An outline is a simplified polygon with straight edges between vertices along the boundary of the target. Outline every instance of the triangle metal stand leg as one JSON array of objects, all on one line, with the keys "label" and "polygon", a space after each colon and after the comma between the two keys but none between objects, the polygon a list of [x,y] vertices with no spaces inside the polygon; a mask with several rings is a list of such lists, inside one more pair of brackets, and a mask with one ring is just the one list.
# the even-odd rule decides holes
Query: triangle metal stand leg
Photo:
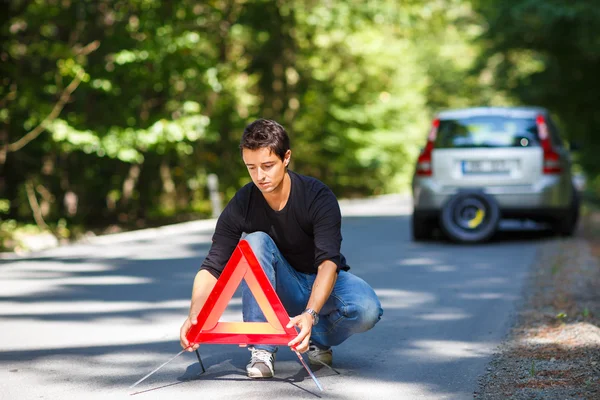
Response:
[{"label": "triangle metal stand leg", "polygon": [[304,360],[304,359],[301,354],[297,351],[293,349],[291,350],[294,351],[298,357],[300,361],[311,377],[320,391],[324,391],[323,387],[321,385],[316,377],[308,365]]},{"label": "triangle metal stand leg", "polygon": [[198,350],[196,348],[195,352],[197,357],[202,371],[199,375],[200,375],[206,372],[205,368],[202,361]]}]

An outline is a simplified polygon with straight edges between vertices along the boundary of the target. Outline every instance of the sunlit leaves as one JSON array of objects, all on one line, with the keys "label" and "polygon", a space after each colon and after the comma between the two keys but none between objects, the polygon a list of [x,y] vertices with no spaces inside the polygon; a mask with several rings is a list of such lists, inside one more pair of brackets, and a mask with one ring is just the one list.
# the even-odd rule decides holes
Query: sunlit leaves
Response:
[{"label": "sunlit leaves", "polygon": [[[280,121],[291,134],[294,153],[293,169],[326,181],[339,196],[362,195],[406,189],[416,153],[423,140],[433,111],[450,105],[465,104],[478,96],[477,80],[466,77],[478,50],[470,41],[478,32],[468,0],[346,1],[319,2],[304,0],[276,1],[262,0],[199,1],[118,0],[114,2],[31,2],[3,26],[6,39],[1,45],[3,79],[0,98],[10,99],[11,84],[19,94],[0,110],[0,123],[8,132],[10,142],[17,140],[46,118],[69,83],[81,73],[83,80],[58,116],[44,126],[48,131],[8,159],[15,185],[33,175],[45,183],[59,200],[67,189],[80,195],[81,219],[109,215],[133,219],[161,209],[166,197],[170,206],[205,205],[206,174],[218,174],[222,193],[226,201],[248,178],[239,157],[238,142],[245,125],[259,116]],[[101,45],[91,54],[83,56],[78,50],[96,40]],[[55,217],[61,213],[59,201],[54,207]],[[130,195],[125,195],[124,186],[132,187]]]},{"label": "sunlit leaves", "polygon": [[[192,151],[191,143],[197,141],[203,137],[209,121],[207,117],[196,114],[195,115],[185,116],[173,121],[165,120],[160,120],[156,122],[147,129],[119,128],[113,127],[102,137],[89,130],[77,130],[61,119],[55,120],[48,128],[52,135],[54,141],[63,144],[63,150],[69,152],[80,150],[88,154],[94,153],[100,156],[106,156],[130,163],[139,163],[143,161],[143,154],[149,151],[155,151],[162,154],[169,148],[175,149],[179,153],[183,155],[190,155]],[[188,102],[188,107],[194,102]]]}]

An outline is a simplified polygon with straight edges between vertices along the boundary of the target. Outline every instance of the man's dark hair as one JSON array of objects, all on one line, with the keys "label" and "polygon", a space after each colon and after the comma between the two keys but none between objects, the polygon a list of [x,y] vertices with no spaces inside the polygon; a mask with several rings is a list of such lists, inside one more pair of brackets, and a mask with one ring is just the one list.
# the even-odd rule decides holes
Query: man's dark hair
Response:
[{"label": "man's dark hair", "polygon": [[290,148],[290,143],[288,135],[286,131],[281,125],[274,121],[265,119],[258,119],[245,127],[240,144],[240,152],[244,149],[255,150],[261,148],[268,148],[278,156],[283,161],[285,154]]}]

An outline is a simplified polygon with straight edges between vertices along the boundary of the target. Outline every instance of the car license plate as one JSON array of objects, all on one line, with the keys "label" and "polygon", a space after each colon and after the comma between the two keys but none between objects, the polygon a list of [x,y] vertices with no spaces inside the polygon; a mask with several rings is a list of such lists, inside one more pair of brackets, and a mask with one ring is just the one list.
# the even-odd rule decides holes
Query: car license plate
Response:
[{"label": "car license plate", "polygon": [[462,163],[462,170],[463,174],[510,174],[515,166],[513,161],[505,160],[463,160]]}]

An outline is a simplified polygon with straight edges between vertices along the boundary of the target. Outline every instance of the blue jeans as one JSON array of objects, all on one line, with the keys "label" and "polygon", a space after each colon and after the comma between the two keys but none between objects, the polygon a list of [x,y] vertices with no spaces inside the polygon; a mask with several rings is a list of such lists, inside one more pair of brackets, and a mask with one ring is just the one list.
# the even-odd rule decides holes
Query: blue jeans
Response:
[{"label": "blue jeans", "polygon": [[[319,323],[313,327],[311,335],[311,342],[322,349],[341,344],[353,334],[367,331],[373,327],[380,319],[383,313],[380,302],[372,288],[362,279],[346,271],[340,271],[333,290],[329,298],[319,313]],[[316,274],[307,274],[296,271],[285,259],[271,238],[265,232],[254,232],[245,237],[291,318],[302,313],[305,309],[309,299]],[[267,322],[244,279],[242,281],[242,298],[243,318],[244,322]],[[266,345],[257,345],[256,348],[275,352],[278,347]]]}]

